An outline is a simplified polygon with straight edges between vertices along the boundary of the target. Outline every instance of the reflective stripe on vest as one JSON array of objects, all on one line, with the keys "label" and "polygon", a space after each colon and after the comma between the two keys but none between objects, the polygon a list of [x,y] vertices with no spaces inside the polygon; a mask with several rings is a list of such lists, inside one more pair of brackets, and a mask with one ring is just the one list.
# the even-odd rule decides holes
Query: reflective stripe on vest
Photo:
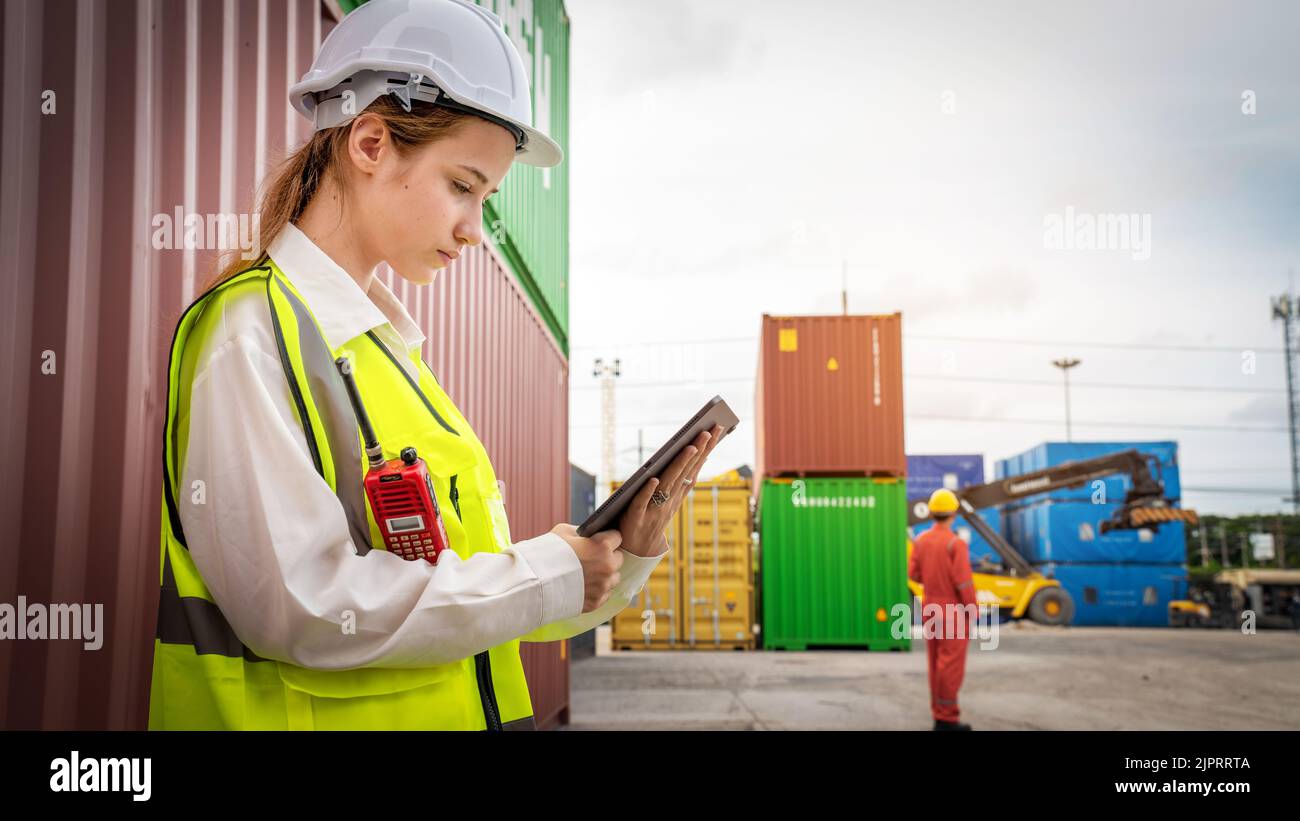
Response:
[{"label": "reflective stripe on vest", "polygon": [[150,706],[150,728],[320,729],[532,729],[532,710],[515,639],[464,660],[427,668],[361,668],[337,671],[317,670],[261,658],[239,640],[202,581],[185,544],[179,516],[178,480],[189,431],[177,421],[186,415],[195,354],[231,299],[259,299],[269,310],[282,365],[315,468],[338,495],[361,560],[373,547],[384,549],[379,530],[366,503],[361,481],[365,465],[358,428],[333,359],[347,355],[387,457],[393,459],[404,446],[415,446],[428,465],[453,549],[464,559],[481,550],[498,551],[510,546],[509,530],[494,473],[484,448],[423,362],[408,353],[421,378],[414,381],[390,351],[371,333],[331,351],[306,304],[270,259],[264,260],[195,301],[180,319],[171,352],[165,446],[159,615]]}]

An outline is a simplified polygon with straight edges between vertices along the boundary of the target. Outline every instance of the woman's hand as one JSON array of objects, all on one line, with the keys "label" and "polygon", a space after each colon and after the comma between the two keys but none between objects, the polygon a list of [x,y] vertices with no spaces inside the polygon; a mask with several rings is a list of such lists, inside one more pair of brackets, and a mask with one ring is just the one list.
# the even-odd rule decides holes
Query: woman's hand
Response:
[{"label": "woman's hand", "polygon": [[617,530],[600,531],[587,538],[577,535],[577,529],[573,524],[561,523],[550,530],[565,540],[575,552],[582,566],[584,583],[584,598],[583,613],[592,612],[605,603],[620,580],[619,569],[624,559],[617,551],[623,539]]},{"label": "woman's hand", "polygon": [[[686,496],[692,489],[699,471],[713,449],[724,436],[721,426],[715,425],[712,430],[701,433],[693,445],[685,448],[660,476],[647,482],[624,512],[620,520],[619,531],[623,536],[622,549],[641,557],[657,556],[667,551],[669,546],[663,532]],[[654,505],[650,499],[660,487],[669,498],[661,505]]]}]

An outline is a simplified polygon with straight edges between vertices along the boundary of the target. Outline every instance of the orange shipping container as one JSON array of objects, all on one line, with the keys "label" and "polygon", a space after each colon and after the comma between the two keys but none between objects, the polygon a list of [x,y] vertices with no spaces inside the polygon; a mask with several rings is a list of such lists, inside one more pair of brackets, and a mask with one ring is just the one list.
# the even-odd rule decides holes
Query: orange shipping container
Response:
[{"label": "orange shipping container", "polygon": [[755,397],[756,457],[756,489],[767,476],[826,474],[904,477],[905,473],[901,338],[901,313],[883,315],[763,316]]}]

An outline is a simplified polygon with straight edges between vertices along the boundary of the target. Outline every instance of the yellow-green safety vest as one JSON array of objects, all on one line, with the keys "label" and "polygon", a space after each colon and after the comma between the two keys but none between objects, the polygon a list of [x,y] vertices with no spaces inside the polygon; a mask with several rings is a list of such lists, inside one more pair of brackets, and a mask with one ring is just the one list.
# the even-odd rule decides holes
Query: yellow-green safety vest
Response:
[{"label": "yellow-green safety vest", "polygon": [[208,590],[189,553],[179,518],[179,474],[186,453],[190,393],[196,356],[208,334],[220,326],[229,300],[252,299],[267,304],[279,355],[315,468],[340,499],[362,562],[371,548],[384,550],[382,536],[366,500],[362,480],[367,465],[356,420],[333,360],[346,355],[387,459],[396,458],[403,447],[414,446],[430,472],[451,547],[463,560],[478,551],[500,552],[512,543],[500,491],[486,450],[424,362],[415,354],[407,354],[420,373],[417,383],[371,331],[331,350],[305,301],[271,259],[265,257],[257,264],[201,296],[181,316],[171,349],[165,438],[159,609],[153,661],[149,729],[534,729],[533,713],[516,639],[462,660],[428,668],[311,669],[259,657],[240,641]]}]

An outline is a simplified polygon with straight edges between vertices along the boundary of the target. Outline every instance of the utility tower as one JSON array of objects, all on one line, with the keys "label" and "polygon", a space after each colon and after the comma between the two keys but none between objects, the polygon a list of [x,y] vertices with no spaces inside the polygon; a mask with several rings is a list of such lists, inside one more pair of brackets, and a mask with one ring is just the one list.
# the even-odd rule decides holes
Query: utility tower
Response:
[{"label": "utility tower", "polygon": [[616,357],[610,365],[598,358],[594,362],[593,376],[600,379],[602,408],[602,452],[601,475],[597,484],[596,501],[598,507],[610,494],[610,483],[616,479],[616,453],[615,444],[616,422],[615,379],[621,375],[620,360]]},{"label": "utility tower", "polygon": [[1289,443],[1291,463],[1291,476],[1292,492],[1289,501],[1293,507],[1293,512],[1300,513],[1300,466],[1297,461],[1296,399],[1294,382],[1293,343],[1294,338],[1292,332],[1297,309],[1296,301],[1290,289],[1288,293],[1272,298],[1272,319],[1281,320],[1283,330],[1285,371],[1286,377]]}]

